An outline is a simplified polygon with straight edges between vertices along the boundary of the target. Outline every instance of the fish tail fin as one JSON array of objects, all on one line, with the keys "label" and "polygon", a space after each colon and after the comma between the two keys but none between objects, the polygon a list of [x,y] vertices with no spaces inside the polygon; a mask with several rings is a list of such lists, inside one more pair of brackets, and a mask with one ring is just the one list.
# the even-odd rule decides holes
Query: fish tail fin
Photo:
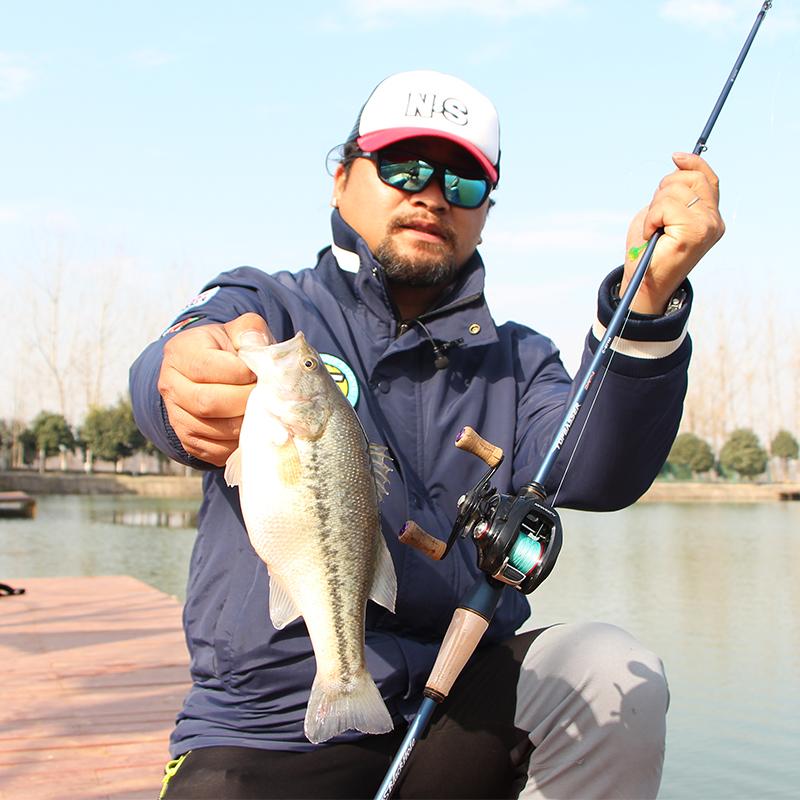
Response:
[{"label": "fish tail fin", "polygon": [[387,733],[393,729],[393,723],[389,712],[373,679],[366,669],[362,669],[353,681],[346,685],[341,682],[326,682],[317,676],[314,681],[307,709],[304,728],[306,736],[312,743],[321,743],[349,729],[355,729],[368,734],[376,734]]}]

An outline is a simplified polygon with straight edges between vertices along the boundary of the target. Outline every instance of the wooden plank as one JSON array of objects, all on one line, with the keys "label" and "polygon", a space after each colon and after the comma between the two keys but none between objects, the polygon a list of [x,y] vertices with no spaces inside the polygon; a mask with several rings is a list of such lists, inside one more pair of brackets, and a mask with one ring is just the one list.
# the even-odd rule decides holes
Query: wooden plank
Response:
[{"label": "wooden plank", "polygon": [[26,502],[34,500],[33,496],[21,491],[7,491],[3,492],[0,492],[0,503],[11,502]]},{"label": "wooden plank", "polygon": [[164,765],[169,759],[168,740],[176,714],[189,687],[188,658],[183,637],[180,602],[128,576],[17,580],[14,585],[27,589],[24,595],[0,598],[0,662],[4,665],[0,686],[0,800],[135,800],[158,797]]},{"label": "wooden plank", "polygon": [[[21,516],[34,519],[36,511],[36,499],[24,492],[20,491],[9,491],[7,492],[0,492],[0,506],[4,506],[1,510],[4,516]],[[4,508],[9,505],[13,505],[12,509]]]}]

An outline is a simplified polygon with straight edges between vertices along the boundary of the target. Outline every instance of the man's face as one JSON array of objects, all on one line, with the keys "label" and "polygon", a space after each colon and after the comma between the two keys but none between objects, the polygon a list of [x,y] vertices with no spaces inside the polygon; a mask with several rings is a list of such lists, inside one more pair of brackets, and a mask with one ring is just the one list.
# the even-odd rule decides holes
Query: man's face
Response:
[{"label": "man's face", "polygon": [[[433,179],[421,192],[413,193],[388,186],[379,179],[375,163],[360,157],[353,163],[348,177],[340,165],[335,175],[334,196],[343,219],[363,238],[391,281],[408,285],[445,285],[451,281],[476,249],[489,207],[488,199],[477,209],[466,209],[453,206],[445,200],[439,180]],[[481,171],[474,158],[463,148],[447,140],[429,137],[418,137],[400,142],[394,147],[450,167]]]}]

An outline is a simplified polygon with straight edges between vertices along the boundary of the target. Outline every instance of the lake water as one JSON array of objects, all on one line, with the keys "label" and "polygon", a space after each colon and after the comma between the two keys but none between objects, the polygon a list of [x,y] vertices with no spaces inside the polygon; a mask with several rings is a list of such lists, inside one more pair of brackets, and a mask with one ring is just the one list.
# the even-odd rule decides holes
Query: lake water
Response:
[{"label": "lake water", "polygon": [[[591,619],[611,621],[629,630],[665,661],[672,696],[664,777],[659,799],[732,799],[800,797],[800,503],[763,504],[643,504],[609,515],[563,511],[564,547],[552,576],[531,596],[532,625]],[[123,497],[53,496],[40,498],[36,520],[0,518],[0,581],[24,587],[25,577],[127,574],[183,599],[197,501]]]}]

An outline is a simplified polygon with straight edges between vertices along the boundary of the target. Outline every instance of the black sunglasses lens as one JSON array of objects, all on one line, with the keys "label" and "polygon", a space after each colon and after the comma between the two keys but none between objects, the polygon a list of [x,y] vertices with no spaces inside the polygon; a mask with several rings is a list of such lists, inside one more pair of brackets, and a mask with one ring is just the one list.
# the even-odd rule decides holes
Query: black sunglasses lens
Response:
[{"label": "black sunglasses lens", "polygon": [[434,168],[420,160],[407,160],[397,161],[387,158],[380,158],[378,166],[381,179],[390,186],[404,191],[417,192],[422,190],[434,174]]},{"label": "black sunglasses lens", "polygon": [[443,191],[446,201],[458,207],[470,209],[479,207],[489,194],[490,186],[488,179],[468,177],[454,173],[450,169],[434,166],[420,159],[408,158],[389,153],[379,155],[377,162],[379,176],[383,182],[395,188],[412,193],[422,191],[437,172],[443,173]]},{"label": "black sunglasses lens", "polygon": [[450,204],[469,209],[476,208],[482,204],[488,194],[489,189],[488,182],[484,179],[477,179],[462,177],[446,171],[444,183],[445,191],[445,197]]}]

